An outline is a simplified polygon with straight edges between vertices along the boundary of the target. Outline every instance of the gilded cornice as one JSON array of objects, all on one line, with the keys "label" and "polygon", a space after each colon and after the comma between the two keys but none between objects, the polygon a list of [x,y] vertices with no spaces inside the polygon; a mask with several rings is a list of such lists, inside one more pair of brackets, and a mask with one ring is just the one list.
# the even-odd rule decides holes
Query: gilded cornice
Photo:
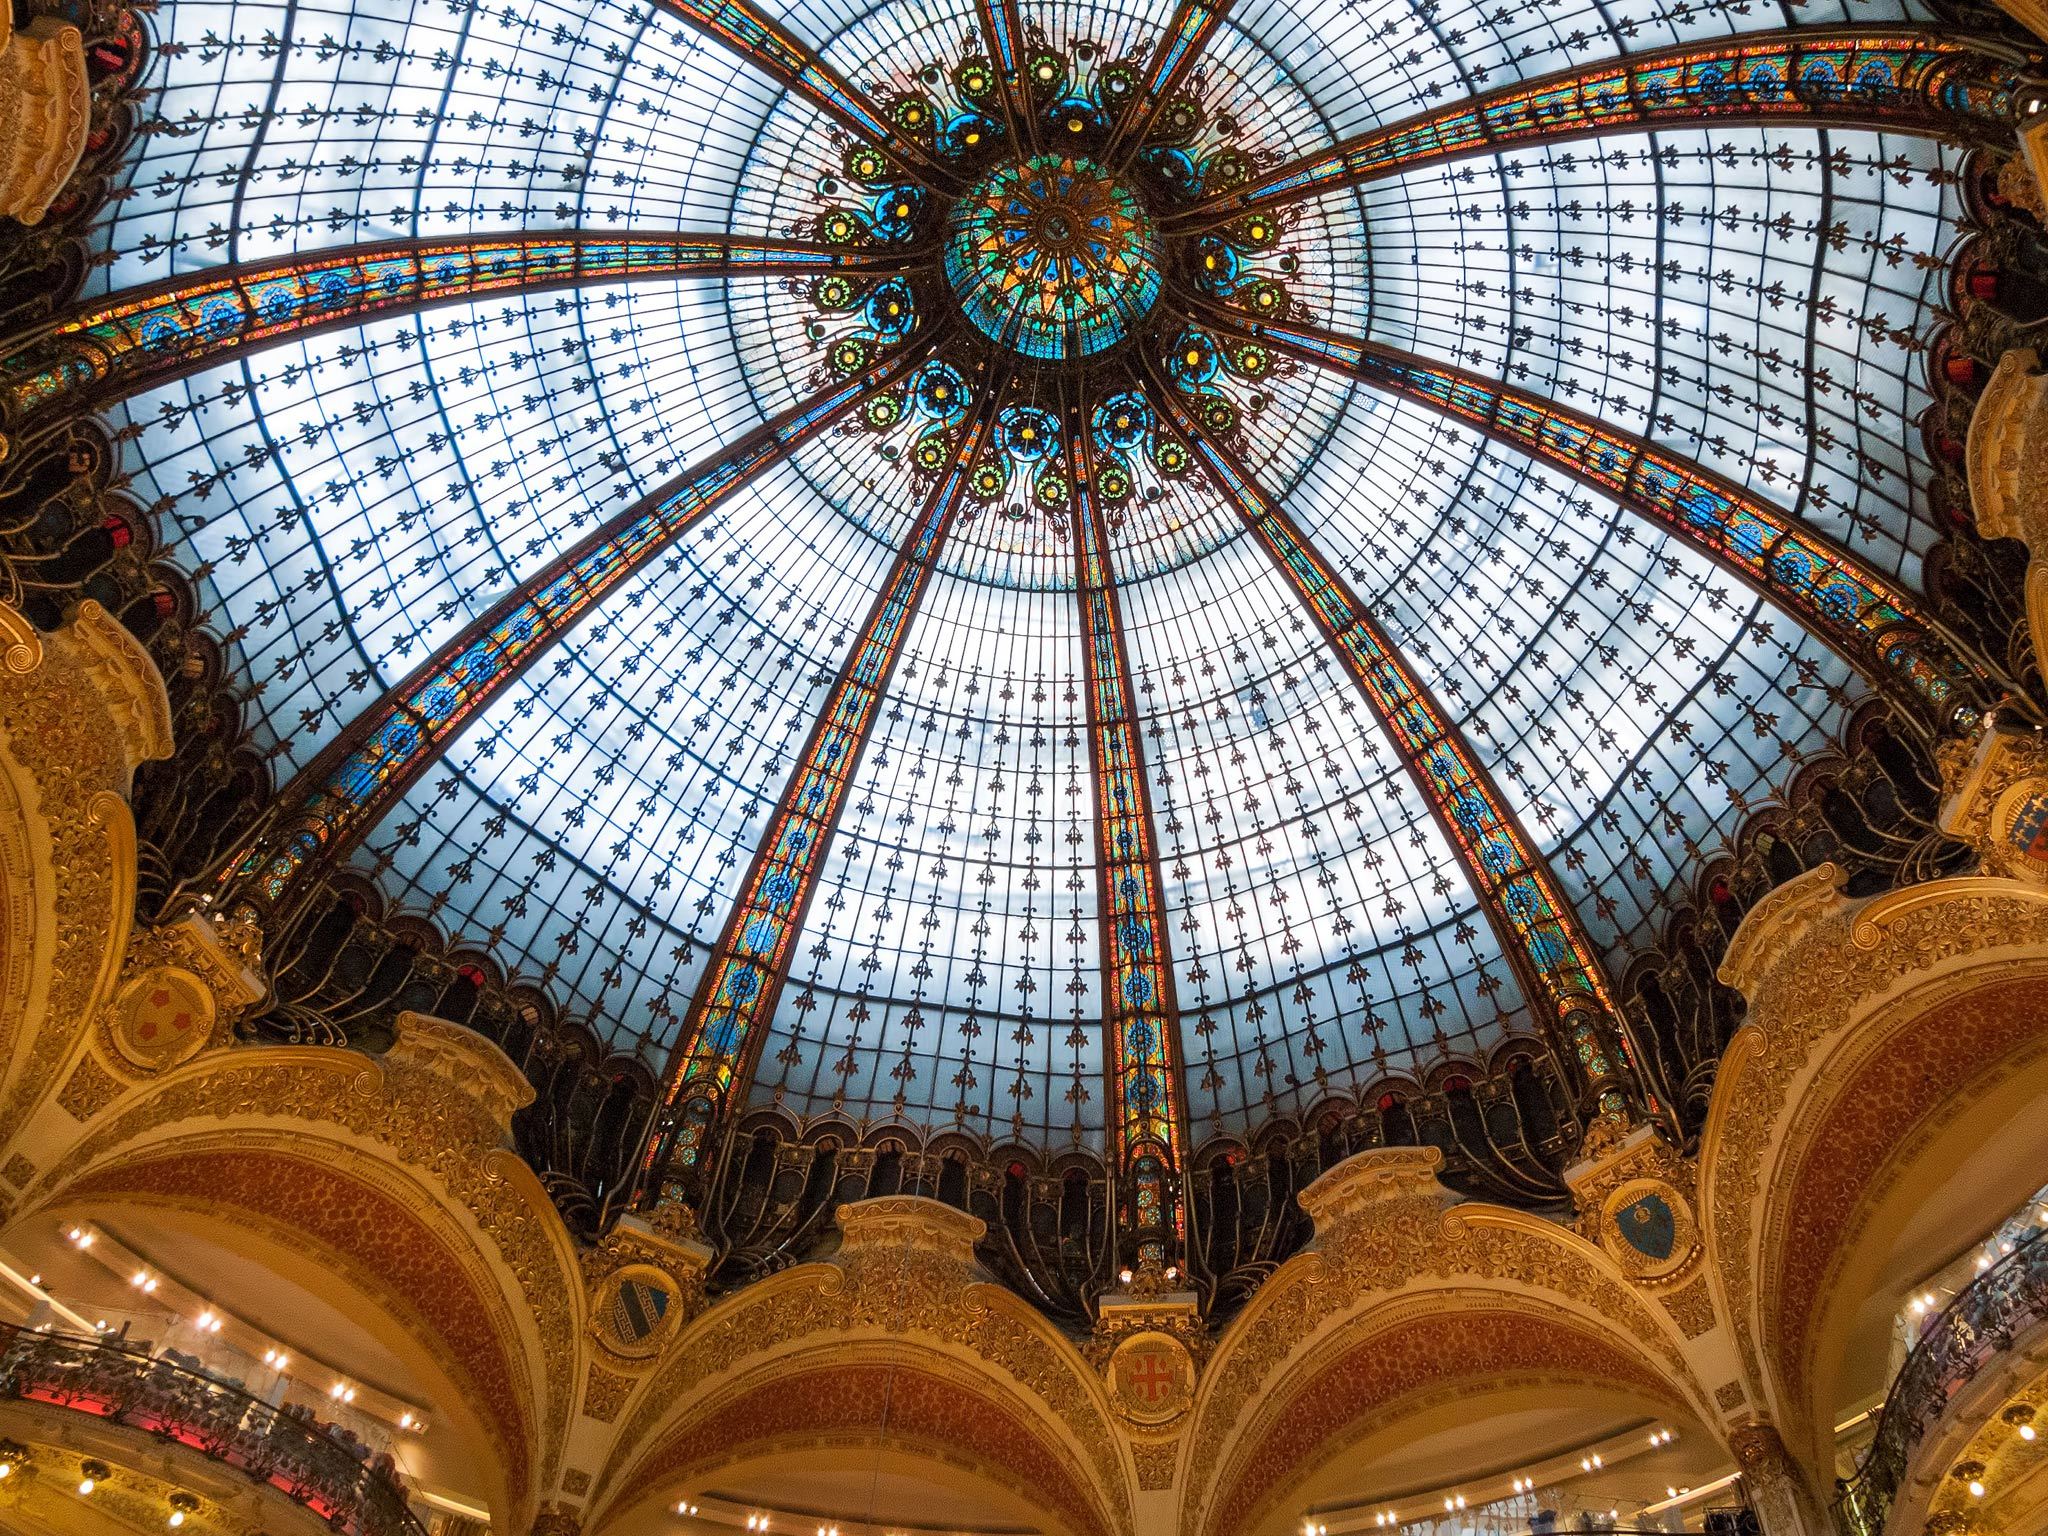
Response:
[{"label": "gilded cornice", "polygon": [[86,145],[90,122],[90,90],[80,28],[56,16],[36,16],[17,32],[10,7],[0,13],[0,213],[28,226],[38,224],[77,166]]},{"label": "gilded cornice", "polygon": [[637,1458],[629,1474],[610,1490],[597,1527],[609,1526],[658,1495],[687,1485],[687,1480],[740,1458],[797,1456],[817,1446],[859,1444],[884,1433],[890,1450],[971,1464],[978,1473],[1056,1515],[1058,1528],[1082,1536],[1108,1536],[1116,1486],[1091,1479],[1078,1449],[1045,1420],[1036,1397],[994,1377],[970,1358],[924,1350],[906,1351],[897,1339],[813,1341],[695,1394]]},{"label": "gilded cornice", "polygon": [[41,929],[52,935],[46,964],[39,957],[33,992],[0,996],[0,1062],[11,1066],[0,1121],[0,1143],[12,1137],[82,1040],[95,1007],[114,986],[137,892],[135,834],[125,796],[137,758],[169,749],[168,708],[157,671],[96,603],[86,602],[70,629],[40,638],[10,609],[0,630],[7,663],[0,670],[0,750],[13,763],[14,796],[30,826],[25,852],[34,894],[8,903],[9,945],[45,943]]}]

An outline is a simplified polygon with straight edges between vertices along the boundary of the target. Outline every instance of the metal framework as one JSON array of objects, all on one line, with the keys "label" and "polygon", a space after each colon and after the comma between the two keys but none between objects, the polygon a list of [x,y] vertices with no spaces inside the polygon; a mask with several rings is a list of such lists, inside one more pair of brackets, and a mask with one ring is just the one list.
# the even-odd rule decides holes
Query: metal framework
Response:
[{"label": "metal framework", "polygon": [[711,1127],[749,1083],[787,973],[787,952],[802,924],[854,774],[973,468],[989,441],[1007,378],[999,375],[984,380],[981,398],[961,433],[953,460],[925,496],[798,759],[692,1001],[670,1060],[662,1101],[654,1120],[637,1190],[641,1201],[660,1199],[673,1184],[688,1189],[701,1177]]},{"label": "metal framework", "polygon": [[1269,322],[1210,306],[1216,322],[1282,352],[1420,403],[1464,422],[1599,491],[1681,540],[1779,604],[1837,650],[1875,687],[1946,717],[1990,703],[2003,687],[1989,663],[1971,655],[1902,590],[1810,526],[1679,455],[1526,391],[1374,342],[1306,324]]},{"label": "metal framework", "polygon": [[1086,397],[1069,403],[1069,479],[1073,488],[1072,521],[1098,838],[1098,903],[1102,929],[1103,1009],[1111,1166],[1116,1172],[1126,1217],[1119,1229],[1133,1240],[1140,1264],[1162,1265],[1185,1255],[1188,1128],[1170,950],[1149,786],[1103,508],[1096,494],[1091,403]]},{"label": "metal framework", "polygon": [[219,878],[222,886],[253,897],[272,912],[288,913],[292,894],[313,864],[334,862],[367,833],[473,717],[602,600],[782,456],[816,438],[844,415],[903,378],[938,346],[945,328],[936,327],[883,357],[862,374],[827,387],[779,414],[618,514],[505,595],[356,719],[278,794],[275,811],[227,858]]},{"label": "metal framework", "polygon": [[1500,149],[1662,127],[1786,121],[1818,126],[1864,127],[1952,138],[1967,134],[2009,144],[2020,75],[2008,62],[1958,36],[1903,29],[1813,30],[1753,34],[1725,43],[1687,46],[1613,60],[1515,85],[1443,109],[1363,132],[1209,198],[1187,211],[1180,222],[1191,227],[1221,223],[1254,209],[1276,207],[1397,175],[1431,164]]},{"label": "metal framework", "polygon": [[1188,445],[1334,647],[1466,866],[1470,882],[1525,985],[1531,1004],[1558,1029],[1560,1052],[1577,1063],[1588,1100],[1608,1115],[1629,1114],[1616,1057],[1628,1058],[1619,1015],[1593,946],[1543,860],[1476,757],[1430,692],[1334,567],[1223,443],[1204,430],[1184,396],[1149,366],[1145,379],[1153,407]]},{"label": "metal framework", "polygon": [[658,0],[659,9],[733,49],[746,61],[896,161],[902,169],[929,188],[958,189],[958,179],[918,142],[934,126],[927,122],[909,121],[846,81],[809,46],[747,0]]}]

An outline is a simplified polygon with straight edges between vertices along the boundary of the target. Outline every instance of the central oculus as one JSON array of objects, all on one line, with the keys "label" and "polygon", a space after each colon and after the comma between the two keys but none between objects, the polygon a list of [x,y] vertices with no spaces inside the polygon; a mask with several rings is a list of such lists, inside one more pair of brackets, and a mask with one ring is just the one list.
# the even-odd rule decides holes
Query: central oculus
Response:
[{"label": "central oculus", "polygon": [[1044,154],[992,171],[957,201],[949,218],[943,268],[967,319],[988,337],[1026,356],[1045,359],[1079,358],[1097,353],[1121,341],[1150,313],[1161,291],[1160,241],[1154,225],[1127,184],[1090,159],[1070,155]]}]

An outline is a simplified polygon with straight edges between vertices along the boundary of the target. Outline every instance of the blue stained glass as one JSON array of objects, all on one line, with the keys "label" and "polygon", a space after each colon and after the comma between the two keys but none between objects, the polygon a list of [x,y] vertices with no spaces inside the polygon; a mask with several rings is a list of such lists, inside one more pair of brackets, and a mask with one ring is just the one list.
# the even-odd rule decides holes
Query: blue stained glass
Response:
[{"label": "blue stained glass", "polygon": [[[1026,360],[1005,441],[1035,472],[1066,409],[1045,369],[1078,355],[1108,369],[1088,403],[1093,446],[1140,487],[1112,509],[1108,537],[1160,865],[1158,922],[1102,932],[1099,825],[1071,524],[1012,485],[953,526],[867,734],[827,749],[853,786],[818,862],[751,1092],[789,1108],[1063,1146],[1101,1134],[1106,1005],[1155,947],[1171,968],[1187,1102],[1201,1136],[1465,1063],[1538,1033],[1462,859],[1322,633],[1204,477],[1152,474],[1153,410],[1115,368],[1166,305],[1165,242],[1127,185],[1201,183],[1201,155],[1157,145],[1125,171],[1051,155],[964,198],[945,255],[966,323]],[[814,306],[779,278],[520,292],[273,341],[117,408],[125,466],[222,636],[262,750],[289,777],[393,685],[597,524],[815,388]],[[1287,291],[1320,323],[1518,380],[1770,497],[1913,587],[1935,535],[1916,420],[1929,402],[1915,341],[1944,301],[1940,277],[1890,253],[1951,249],[1962,214],[1955,152],[1920,140],[1782,125],[1661,131],[1437,166],[1300,206]],[[483,648],[436,710],[497,691],[353,854],[358,872],[659,1068],[719,941],[928,479],[853,431],[829,433],[760,471],[707,526],[631,576],[515,679]],[[1686,894],[1694,862],[1835,731],[1859,687],[1825,646],[1678,541],[1436,413],[1294,366],[1246,384],[1202,333],[1166,361],[1188,383],[1239,389],[1234,441],[1424,677],[1617,968]],[[829,124],[717,45],[623,0],[551,0],[490,10],[416,1],[163,0],[164,95],[96,242],[100,291],[363,242],[521,229],[696,229],[783,236],[847,170]],[[1203,59],[1203,89],[1275,163],[1471,88],[1778,22],[1780,17],[1659,0],[1614,23],[1594,0],[1515,8],[1281,0],[1234,10]],[[941,57],[975,22],[968,3],[797,1],[775,12],[857,81]],[[1118,55],[1156,36],[1172,5],[1083,3],[1026,16]],[[894,404],[953,430],[975,402],[974,375],[944,360],[922,368]],[[254,301],[265,323],[354,300],[340,278],[307,299],[266,289]],[[886,180],[859,197],[885,238],[918,224]],[[1259,262],[1222,243],[1205,283],[1224,293]],[[1866,24],[1887,7],[1817,3],[1801,21]],[[857,296],[878,334],[902,325],[881,282]],[[1694,491],[1681,511],[1718,534],[1728,504]],[[777,867],[759,893],[793,909],[801,888]],[[753,998],[761,979],[745,967],[724,978],[729,1001]],[[1000,125],[965,115],[940,125],[951,143]],[[419,745],[405,723],[379,739],[389,760]],[[367,801],[381,774],[358,767],[341,788]],[[1512,850],[1489,840],[1483,867],[1509,874]],[[1005,286],[1035,259],[1056,281]]]}]

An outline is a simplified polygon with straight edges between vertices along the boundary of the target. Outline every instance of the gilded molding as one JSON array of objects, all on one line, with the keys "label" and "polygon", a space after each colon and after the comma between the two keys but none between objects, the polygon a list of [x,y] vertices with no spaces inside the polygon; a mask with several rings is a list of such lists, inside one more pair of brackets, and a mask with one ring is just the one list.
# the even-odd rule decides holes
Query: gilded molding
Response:
[{"label": "gilded molding", "polygon": [[77,605],[71,623],[49,638],[73,652],[86,679],[98,692],[107,716],[113,721],[126,756],[126,773],[117,787],[125,794],[134,770],[146,761],[169,758],[175,748],[167,691],[155,663],[130,631],[97,602],[88,598]]},{"label": "gilded molding", "polygon": [[382,1059],[388,1069],[417,1071],[436,1082],[442,1095],[469,1097],[494,1128],[499,1145],[511,1146],[511,1116],[534,1101],[535,1091],[518,1068],[495,1043],[461,1025],[409,1009],[398,1014],[395,1039]]},{"label": "gilded molding", "polygon": [[0,1144],[11,1138],[81,1048],[98,1003],[110,993],[121,965],[136,893],[135,834],[125,795],[137,760],[169,749],[168,705],[153,663],[97,603],[86,602],[69,628],[39,639],[40,653],[18,634],[25,620],[0,604],[9,662],[0,672],[0,753],[14,804],[8,819],[26,818],[26,828],[8,828],[7,862],[18,880],[25,857],[27,883],[7,900],[9,945],[38,950],[32,986],[0,995],[0,1064],[6,1064],[6,1097],[0,1106]]},{"label": "gilded molding", "polygon": [[0,213],[28,226],[38,224],[83,157],[90,123],[90,92],[80,29],[56,17],[35,17],[17,32],[10,7],[0,13]]},{"label": "gilded molding", "polygon": [[[1280,1266],[1224,1335],[1200,1387],[1191,1434],[1190,1466],[1214,1472],[1223,1466],[1227,1448],[1282,1378],[1295,1375],[1303,1349],[1341,1329],[1347,1337],[1378,1325],[1390,1306],[1436,1308],[1447,1322],[1464,1309],[1446,1290],[1497,1295],[1503,1304],[1566,1305],[1583,1329],[1605,1333],[1619,1349],[1640,1358],[1645,1373],[1665,1382],[1674,1398],[1704,1410],[1705,1395],[1690,1373],[1676,1326],[1640,1295],[1606,1254],[1577,1234],[1534,1215],[1482,1203],[1462,1203],[1436,1179],[1442,1153],[1432,1148],[1389,1148],[1362,1152],[1326,1173],[1298,1197],[1318,1223],[1311,1247]],[[1207,1499],[1211,1490],[1191,1490],[1191,1498]],[[1200,1528],[1192,1503],[1188,1529]]]},{"label": "gilded molding", "polygon": [[687,1400],[759,1358],[813,1337],[843,1341],[855,1333],[923,1336],[941,1351],[964,1348],[1045,1408],[1093,1466],[1093,1484],[1109,1505],[1114,1530],[1133,1531],[1126,1472],[1108,1393],[1079,1352],[1030,1305],[985,1277],[972,1258],[971,1234],[981,1223],[938,1202],[905,1195],[841,1206],[838,1217],[848,1238],[828,1261],[800,1265],[749,1286],[708,1309],[675,1339],[630,1405],[600,1486],[615,1486]]},{"label": "gilded molding", "polygon": [[[2040,557],[2048,551],[2048,443],[2048,379],[2034,350],[2010,350],[2001,358],[1974,407],[1967,435],[1965,459],[1972,508],[1979,534],[1988,539],[2016,539],[2027,545],[2030,557],[2025,583],[2026,608],[2036,656],[2048,654],[2048,568]],[[2021,133],[2024,156],[2037,181],[2048,168],[2048,138],[2038,121]]]}]

